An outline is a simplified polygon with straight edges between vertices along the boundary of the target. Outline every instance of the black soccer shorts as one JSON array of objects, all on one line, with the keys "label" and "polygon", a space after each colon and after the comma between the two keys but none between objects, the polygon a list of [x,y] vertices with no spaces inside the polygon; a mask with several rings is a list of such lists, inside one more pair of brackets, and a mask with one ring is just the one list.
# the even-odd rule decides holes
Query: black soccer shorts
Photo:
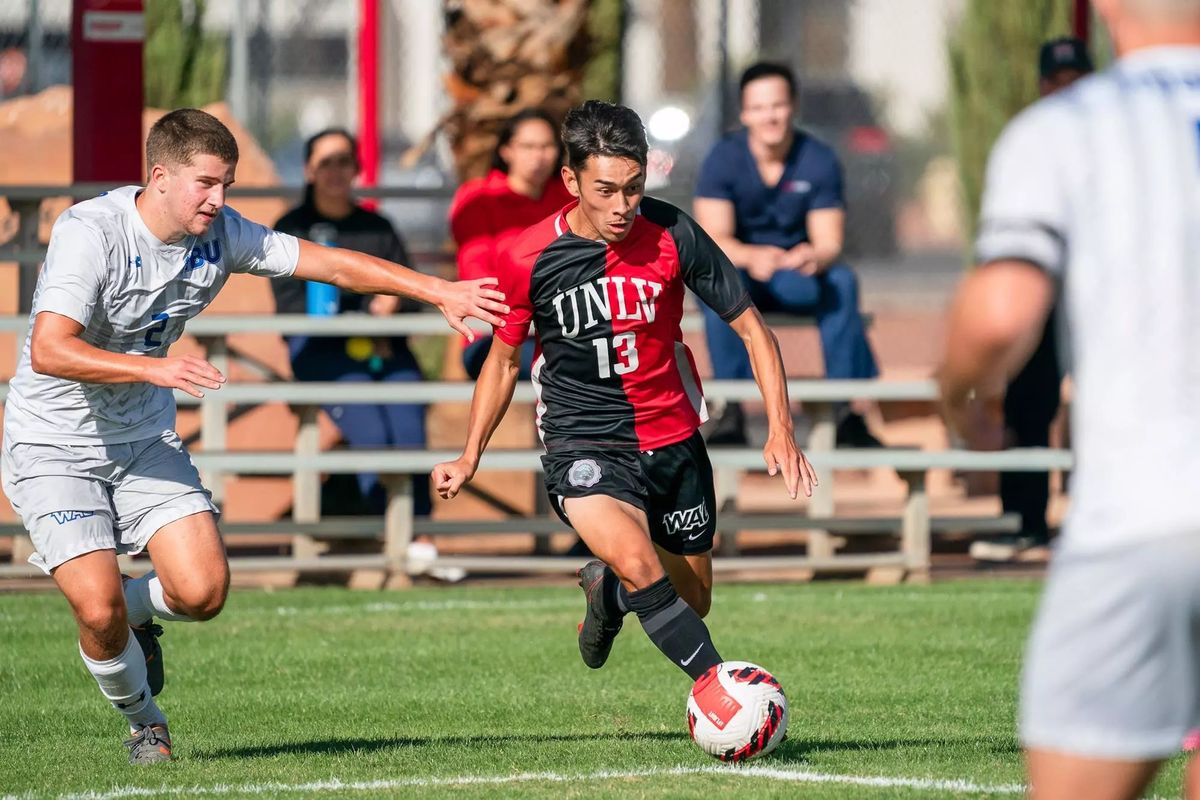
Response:
[{"label": "black soccer shorts", "polygon": [[545,484],[556,512],[565,523],[571,524],[563,508],[565,498],[605,495],[627,502],[641,509],[647,514],[652,542],[674,554],[692,555],[711,551],[716,528],[714,475],[703,439],[698,431],[686,440],[651,451],[633,451],[585,446],[549,453],[542,457]]}]

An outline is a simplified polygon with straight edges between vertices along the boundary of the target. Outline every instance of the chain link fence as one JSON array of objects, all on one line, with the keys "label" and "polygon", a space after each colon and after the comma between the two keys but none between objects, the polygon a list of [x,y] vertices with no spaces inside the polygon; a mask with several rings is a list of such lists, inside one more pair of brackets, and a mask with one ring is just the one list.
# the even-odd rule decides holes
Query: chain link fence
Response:
[{"label": "chain link fence", "polygon": [[[799,124],[836,148],[844,166],[847,207],[847,258],[860,274],[865,308],[876,312],[884,303],[913,302],[939,311],[961,268],[964,228],[947,123],[946,39],[964,0],[623,0],[612,15],[617,28],[596,37],[620,43],[619,53],[606,56],[618,97],[647,120],[652,142],[651,169],[653,192],[688,208],[700,165],[717,138],[738,126],[737,78],[743,68],[761,57],[788,63],[800,78]],[[215,95],[262,148],[284,185],[301,183],[304,138],[327,126],[357,127],[359,0],[147,0],[148,9],[170,4],[185,22],[197,17],[203,32],[203,47],[225,66]],[[404,157],[429,136],[449,107],[442,39],[446,17],[464,0],[379,0],[380,185],[421,189],[426,197],[383,202],[381,210],[394,220],[424,265],[447,265],[449,196],[458,182],[448,149],[438,136],[416,159]],[[69,30],[72,0],[12,0],[0,4],[0,93],[7,98],[70,82]],[[65,145],[58,164],[37,168],[41,182],[69,182],[69,145]],[[33,124],[27,117],[0,123],[0,138]],[[879,321],[873,338],[886,344],[894,339]],[[38,151],[50,152],[53,141],[39,139]],[[801,371],[820,374],[820,361]],[[515,7],[533,0],[508,0]]]},{"label": "chain link fence", "polygon": [[[963,243],[946,123],[946,27],[961,8],[962,0],[852,0],[625,0],[621,21],[620,96],[646,118],[653,139],[652,180],[656,191],[680,201],[689,198],[700,162],[718,136],[737,126],[736,80],[740,70],[759,57],[788,62],[800,78],[800,124],[838,149],[846,174],[849,252],[866,257],[891,257],[910,250],[953,250]],[[226,65],[222,96],[232,113],[271,156],[284,183],[300,182],[303,139],[332,124],[354,128],[357,117],[357,46],[359,2],[352,0],[180,0],[184,19],[200,14],[206,43]],[[444,147],[431,147],[417,163],[402,162],[402,155],[431,131],[448,106],[443,89],[445,66],[440,43],[447,5],[432,0],[380,0],[380,114],[383,143],[382,183],[449,190],[456,182]],[[0,4],[0,98],[33,93],[70,80],[69,32],[71,0],[22,0]],[[445,202],[391,204],[414,222],[414,234],[426,247],[442,243],[446,231],[436,221]]]},{"label": "chain link fence", "polygon": [[70,83],[70,38],[71,0],[11,0],[0,4],[0,101],[41,91],[51,85]]}]

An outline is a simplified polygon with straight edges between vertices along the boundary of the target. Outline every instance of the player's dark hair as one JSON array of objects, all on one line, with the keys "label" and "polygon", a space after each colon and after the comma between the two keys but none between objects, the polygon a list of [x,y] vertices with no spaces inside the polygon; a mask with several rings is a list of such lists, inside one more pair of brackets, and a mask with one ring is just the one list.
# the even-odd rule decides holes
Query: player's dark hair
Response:
[{"label": "player's dark hair", "polygon": [[211,155],[231,164],[236,164],[239,158],[238,146],[229,129],[214,116],[195,108],[182,108],[167,113],[151,127],[146,144],[146,156],[147,176],[156,164],[166,166],[191,164],[193,158],[199,155]]},{"label": "player's dark hair", "polygon": [[555,137],[558,148],[558,156],[557,161],[561,164],[563,157],[563,145],[561,139],[557,137],[558,129],[558,122],[547,112],[539,108],[529,108],[521,111],[508,119],[500,129],[496,147],[493,153],[492,168],[507,174],[509,167],[500,154],[500,149],[508,145],[511,141],[517,130],[523,123],[533,120],[540,121],[548,125]]},{"label": "player's dark hair", "polygon": [[770,77],[782,78],[787,84],[791,98],[795,99],[797,92],[797,83],[794,73],[790,67],[782,63],[761,61],[751,65],[742,74],[739,81],[739,103],[743,99],[746,86],[750,83],[757,80]]},{"label": "player's dark hair", "polygon": [[[307,138],[304,145],[304,161],[306,166],[310,160],[317,142],[328,136],[339,136],[345,139],[348,143],[357,163],[358,146],[356,137],[347,129],[339,127],[332,127],[321,130]],[[303,204],[309,207],[315,206],[315,191],[313,183],[309,181],[305,185]]]},{"label": "player's dark hair", "polygon": [[562,140],[567,153],[568,165],[577,172],[583,168],[587,160],[593,156],[608,156],[629,158],[645,168],[647,161],[648,146],[645,129],[639,116],[630,108],[597,100],[589,100],[568,112],[562,127]]}]

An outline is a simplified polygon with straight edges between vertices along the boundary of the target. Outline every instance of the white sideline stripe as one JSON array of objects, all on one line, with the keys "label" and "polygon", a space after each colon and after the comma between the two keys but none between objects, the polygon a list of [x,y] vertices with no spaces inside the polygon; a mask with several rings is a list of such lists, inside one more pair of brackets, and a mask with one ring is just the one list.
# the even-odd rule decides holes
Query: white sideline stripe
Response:
[{"label": "white sideline stripe", "polygon": [[[904,788],[917,790],[989,795],[1016,795],[1025,792],[1025,787],[1019,784],[987,785],[964,779],[931,779],[897,777],[844,775],[753,766],[715,766],[687,766],[621,771],[600,771],[578,774],[543,772],[488,776],[468,775],[453,777],[421,777],[355,782],[336,779],[293,784],[273,783],[179,787],[125,787],[58,796],[58,800],[115,800],[138,797],[208,795],[255,795],[273,793],[310,794],[331,791],[386,791],[415,787],[440,787],[478,785],[497,785],[538,782],[557,783],[600,780],[616,780],[658,776],[711,775],[796,783],[841,785],[871,788]],[[25,800],[38,795],[4,795],[2,800]]]}]

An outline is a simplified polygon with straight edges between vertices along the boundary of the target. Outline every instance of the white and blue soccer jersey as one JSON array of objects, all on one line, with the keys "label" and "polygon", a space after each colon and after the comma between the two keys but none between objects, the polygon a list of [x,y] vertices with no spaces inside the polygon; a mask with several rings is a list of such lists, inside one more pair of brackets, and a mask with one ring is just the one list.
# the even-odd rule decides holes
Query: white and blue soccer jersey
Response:
[{"label": "white and blue soccer jersey", "polygon": [[1013,259],[1033,262],[1062,283],[1073,377],[1072,434],[1078,465],[1071,482],[1072,502],[1062,547],[1075,551],[1107,549],[1152,538],[1200,531],[1200,393],[1200,99],[1200,47],[1159,47],[1136,51],[1106,70],[1036,103],[1008,126],[990,155],[976,254],[981,263]]},{"label": "white and blue soccer jersey", "polygon": [[115,384],[86,384],[35,373],[31,367],[30,346],[33,319],[43,311],[64,315],[85,326],[80,337],[90,345],[110,352],[160,358],[183,333],[185,323],[208,306],[232,273],[245,272],[269,277],[288,276],[294,272],[300,248],[296,238],[250,221],[226,206],[203,236],[189,236],[176,244],[166,244],[149,231],[133,202],[142,188],[129,185],[71,207],[57,220],[34,295],[30,331],[5,405],[4,434],[9,443],[114,444],[157,437],[174,427],[175,407],[171,391],[145,383]]}]

